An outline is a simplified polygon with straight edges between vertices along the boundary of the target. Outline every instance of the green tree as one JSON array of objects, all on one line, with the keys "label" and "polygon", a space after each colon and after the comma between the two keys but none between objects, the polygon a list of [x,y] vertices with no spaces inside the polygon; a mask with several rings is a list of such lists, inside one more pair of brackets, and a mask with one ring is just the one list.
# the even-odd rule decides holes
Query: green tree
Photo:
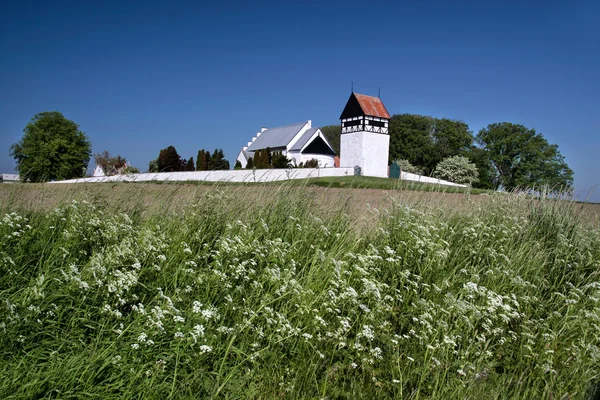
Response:
[{"label": "green tree", "polygon": [[276,151],[272,156],[272,167],[278,169],[290,168],[291,166],[291,161],[286,157],[288,156],[283,155],[281,151]]},{"label": "green tree", "polygon": [[485,128],[481,129],[476,138],[479,145],[487,151],[492,162],[497,175],[496,188],[501,186],[507,190],[512,190],[516,188],[534,188],[544,186],[565,190],[571,188],[573,184],[573,172],[566,163],[557,146],[549,144],[545,138],[533,129],[529,129],[522,125],[505,122],[492,124]]},{"label": "green tree", "polygon": [[230,166],[229,161],[224,158],[224,154],[222,149],[215,149],[209,161],[208,166],[208,170],[229,170]]},{"label": "green tree", "polygon": [[409,114],[401,114],[399,115],[393,115],[389,123],[390,142],[389,155],[389,160],[402,159],[409,161],[412,165],[423,168],[428,175],[436,164],[436,159],[432,134],[434,123],[434,119],[431,117]]},{"label": "green tree", "polygon": [[457,183],[470,185],[478,180],[478,171],[476,165],[470,162],[469,159],[463,156],[453,156],[444,159],[438,163],[434,171],[433,176],[453,182]]},{"label": "green tree", "polygon": [[242,166],[240,161],[238,160],[237,159],[234,165],[234,168],[235,170],[242,169]]},{"label": "green tree", "polygon": [[460,152],[465,151],[470,148],[474,140],[473,134],[469,129],[469,125],[462,121],[451,120],[444,118],[441,119],[435,118],[432,131],[432,136],[434,147],[435,156],[433,157],[438,159],[436,165],[442,160],[449,157],[459,155]]},{"label": "green tree", "polygon": [[460,154],[466,157],[477,166],[478,174],[478,181],[473,183],[473,187],[477,188],[493,190],[496,188],[496,174],[491,160],[489,156],[489,152],[482,148],[472,145],[469,149],[461,152]]},{"label": "green tree", "polygon": [[154,159],[149,162],[148,171],[149,172],[159,172],[158,165],[158,159]]},{"label": "green tree", "polygon": [[52,180],[60,180],[83,177],[87,169],[91,153],[91,143],[85,133],[81,131],[76,123],[67,119],[60,112],[42,112],[34,116],[24,129],[24,134],[21,140],[10,147],[10,155],[16,160],[21,182],[42,182]]},{"label": "green tree", "polygon": [[181,170],[182,161],[174,146],[170,146],[161,150],[159,156],[157,160],[158,168],[159,172],[172,172]]},{"label": "green tree", "polygon": [[206,170],[208,169],[208,165],[206,157],[206,150],[202,149],[198,151],[196,161],[196,170],[198,171],[202,170]]},{"label": "green tree", "polygon": [[321,132],[323,133],[327,140],[333,148],[336,154],[339,155],[340,153],[341,129],[340,123],[335,125],[331,125],[325,126],[320,128]]},{"label": "green tree", "polygon": [[272,160],[271,159],[272,157],[270,148],[266,148],[266,149],[257,150],[254,154],[254,166],[259,169],[264,169],[271,168],[272,164]]},{"label": "green tree", "polygon": [[389,160],[404,159],[417,167],[421,167],[425,175],[430,175],[441,160],[448,157],[458,155],[463,151],[469,149],[473,142],[473,135],[466,123],[444,118],[440,119],[427,116],[408,114],[393,115],[389,124],[390,139],[390,147]]},{"label": "green tree", "polygon": [[191,157],[187,160],[186,167],[185,171],[195,171],[195,168],[194,161],[193,157]]}]

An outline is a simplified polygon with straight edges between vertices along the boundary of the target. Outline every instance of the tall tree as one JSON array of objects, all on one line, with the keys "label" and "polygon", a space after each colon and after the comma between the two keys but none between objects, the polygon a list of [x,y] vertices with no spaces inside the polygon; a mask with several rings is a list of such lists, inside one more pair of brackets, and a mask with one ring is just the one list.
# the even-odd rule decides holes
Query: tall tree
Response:
[{"label": "tall tree", "polygon": [[492,190],[496,188],[496,183],[497,177],[491,160],[489,156],[489,152],[482,148],[472,145],[469,149],[461,152],[460,155],[467,157],[470,161],[476,165],[478,173],[478,181],[473,183],[472,187],[484,189],[490,189]]},{"label": "tall tree", "polygon": [[401,114],[399,115],[393,115],[389,123],[390,140],[389,157],[390,160],[401,159],[405,159],[415,166],[423,168],[426,174],[430,174],[436,164],[437,157],[435,156],[434,143],[432,138],[432,134],[435,120],[431,117],[409,114]]},{"label": "tall tree", "polygon": [[200,171],[201,170],[206,170],[207,168],[207,166],[205,164],[205,151],[206,150],[202,149],[198,151],[196,161],[196,170]]},{"label": "tall tree", "polygon": [[194,161],[193,157],[190,157],[187,162],[185,171],[195,171],[195,168]]},{"label": "tall tree", "polygon": [[149,162],[148,171],[149,172],[159,172],[158,165],[158,159],[154,159]]},{"label": "tall tree", "polygon": [[389,160],[402,159],[407,160],[412,164],[423,169],[425,174],[430,175],[441,160],[445,158],[458,155],[470,148],[473,142],[473,135],[468,126],[465,122],[452,120],[444,118],[440,119],[427,116],[408,114],[393,115],[390,121],[390,151]]},{"label": "tall tree", "polygon": [[159,172],[172,172],[181,170],[181,158],[177,152],[174,146],[170,146],[161,150],[157,161],[158,167]]},{"label": "tall tree", "polygon": [[331,145],[338,156],[340,153],[341,131],[341,124],[336,124],[332,125],[325,126],[320,128],[321,131],[327,139],[327,140]]},{"label": "tall tree", "polygon": [[469,125],[462,121],[451,120],[446,118],[439,119],[435,118],[433,122],[432,133],[432,137],[434,145],[435,157],[440,161],[436,161],[436,166],[442,160],[446,158],[458,155],[462,151],[469,149],[474,140],[473,134],[469,129]]},{"label": "tall tree", "polygon": [[230,169],[229,161],[225,160],[224,155],[222,149],[215,149],[212,155],[210,158],[208,169],[213,170],[226,170]]},{"label": "tall tree", "polygon": [[42,112],[34,116],[24,129],[24,134],[21,140],[10,147],[10,155],[16,160],[21,182],[42,182],[52,180],[61,180],[81,177],[85,176],[91,153],[91,143],[85,133],[81,131],[76,123],[67,119],[59,112]]},{"label": "tall tree", "polygon": [[536,133],[535,129],[529,129],[522,125],[504,122],[487,125],[489,126],[480,130],[476,138],[479,145],[487,151],[492,162],[497,175],[496,189],[501,186],[508,190],[514,189],[519,187],[528,188],[547,186],[557,189],[566,189],[573,186],[573,171],[569,168],[559,150],[557,145],[552,145],[540,134]]}]

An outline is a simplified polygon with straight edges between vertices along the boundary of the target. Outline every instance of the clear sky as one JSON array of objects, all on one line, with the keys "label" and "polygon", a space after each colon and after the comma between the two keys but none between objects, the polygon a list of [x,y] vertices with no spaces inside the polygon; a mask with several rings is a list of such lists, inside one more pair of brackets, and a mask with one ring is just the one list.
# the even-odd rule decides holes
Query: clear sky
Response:
[{"label": "clear sky", "polygon": [[[600,3],[596,1],[435,1],[429,0],[367,1],[217,1],[205,2],[147,1],[5,2],[0,13],[0,172],[13,173],[15,162],[9,156],[9,145],[21,139],[23,129],[34,114],[44,111],[59,111],[76,122],[92,141],[94,153],[105,150],[125,157],[144,172],[161,149],[173,144],[183,158],[195,157],[199,148],[222,148],[232,165],[241,147],[263,126],[272,127],[311,119],[314,126],[336,124],[350,92],[352,80],[356,92],[380,96],[391,114],[413,113],[464,120],[475,133],[489,123],[508,121],[536,129],[558,147],[575,173],[576,191],[581,194],[600,183]],[[591,199],[600,202],[600,186]]]}]

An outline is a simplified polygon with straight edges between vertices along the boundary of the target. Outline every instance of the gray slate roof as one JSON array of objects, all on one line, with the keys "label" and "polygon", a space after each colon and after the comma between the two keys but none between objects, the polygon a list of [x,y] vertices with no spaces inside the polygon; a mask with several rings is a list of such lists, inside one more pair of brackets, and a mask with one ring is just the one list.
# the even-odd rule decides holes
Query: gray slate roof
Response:
[{"label": "gray slate roof", "polygon": [[268,147],[271,148],[286,147],[293,138],[304,126],[308,122],[304,122],[280,127],[267,129],[247,148],[246,152],[253,152],[257,150],[264,149]]},{"label": "gray slate roof", "polygon": [[309,140],[312,136],[318,129],[319,128],[311,128],[306,131],[294,145],[290,150],[291,151],[300,151],[302,148]]}]

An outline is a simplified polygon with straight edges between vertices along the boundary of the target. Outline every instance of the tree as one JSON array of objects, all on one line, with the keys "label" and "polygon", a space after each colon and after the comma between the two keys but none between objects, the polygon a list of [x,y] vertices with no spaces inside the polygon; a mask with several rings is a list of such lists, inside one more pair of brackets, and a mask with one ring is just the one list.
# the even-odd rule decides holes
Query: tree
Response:
[{"label": "tree", "polygon": [[203,171],[208,170],[210,169],[211,159],[210,151],[207,151],[203,149],[202,149],[198,151],[196,163],[196,170],[199,171]]},{"label": "tree", "polygon": [[331,145],[336,154],[340,154],[341,130],[341,124],[336,124],[332,125],[325,126],[320,128],[321,132],[323,133],[327,140]]},{"label": "tree", "polygon": [[240,161],[238,160],[237,159],[234,165],[234,170],[242,169],[242,166]]},{"label": "tree", "polygon": [[470,162],[468,158],[461,156],[453,156],[444,159],[438,163],[434,171],[433,176],[453,182],[457,183],[470,185],[478,180],[478,171],[476,165]]},{"label": "tree", "polygon": [[473,135],[466,123],[444,118],[440,119],[427,116],[409,114],[393,115],[389,124],[390,139],[390,147],[389,160],[405,159],[415,166],[423,168],[423,172],[428,175],[432,173],[436,166],[442,159],[460,154],[460,152],[469,149],[473,142]]},{"label": "tree", "polygon": [[159,172],[169,172],[180,171],[182,163],[181,158],[177,152],[174,146],[170,146],[161,150],[159,156],[157,160],[158,168]]},{"label": "tree", "polygon": [[481,129],[476,138],[479,145],[488,152],[497,176],[496,183],[496,189],[501,186],[508,191],[519,187],[531,189],[537,187],[545,186],[565,190],[571,188],[573,184],[573,171],[569,168],[559,150],[557,145],[552,145],[540,134],[536,133],[535,129],[529,129],[522,125],[505,122],[492,124],[485,128]]},{"label": "tree", "polygon": [[154,159],[149,162],[148,172],[159,172],[158,165],[158,159]]},{"label": "tree", "polygon": [[478,172],[478,181],[473,183],[473,187],[477,188],[493,190],[496,188],[496,173],[488,152],[484,149],[473,145],[467,150],[460,153],[470,160],[476,165]]},{"label": "tree", "polygon": [[281,151],[277,151],[279,152],[275,152],[272,156],[272,167],[278,169],[290,168],[291,166],[291,161],[286,157],[288,156],[283,155]]},{"label": "tree", "polygon": [[254,166],[259,169],[264,169],[271,168],[271,153],[270,148],[265,148],[267,149],[257,150],[254,154]]},{"label": "tree", "polygon": [[435,157],[439,160],[458,155],[462,151],[469,149],[474,140],[473,134],[469,129],[469,125],[462,121],[451,120],[444,118],[441,119],[435,118],[433,126],[432,136],[434,144]]},{"label": "tree", "polygon": [[208,170],[229,170],[230,166],[229,161],[225,160],[224,155],[222,149],[215,149],[209,161],[208,166]]},{"label": "tree", "polygon": [[209,167],[208,166],[205,162],[205,153],[206,153],[204,149],[202,149],[198,151],[196,161],[196,171],[205,170]]},{"label": "tree", "polygon": [[194,161],[193,157],[191,157],[187,160],[186,167],[185,171],[195,171],[195,168]]},{"label": "tree", "polygon": [[95,163],[101,167],[105,175],[109,176],[117,174],[121,172],[124,168],[127,162],[125,158],[119,155],[112,157],[108,151],[104,150],[102,153],[98,153],[94,154]]},{"label": "tree", "polygon": [[425,169],[425,173],[429,173],[436,163],[436,158],[434,152],[434,145],[431,134],[434,123],[434,118],[419,115],[405,114],[393,115],[389,123],[390,142],[389,155],[389,160],[400,159],[405,159],[414,165]]},{"label": "tree", "polygon": [[89,163],[91,152],[91,143],[85,133],[81,131],[76,123],[67,119],[60,112],[42,112],[34,116],[24,129],[24,134],[21,140],[10,147],[10,155],[15,159],[22,182],[42,182],[52,180],[61,180],[81,177],[85,175]]},{"label": "tree", "polygon": [[254,168],[253,157],[249,157],[248,160],[246,167],[246,169],[252,169]]}]

